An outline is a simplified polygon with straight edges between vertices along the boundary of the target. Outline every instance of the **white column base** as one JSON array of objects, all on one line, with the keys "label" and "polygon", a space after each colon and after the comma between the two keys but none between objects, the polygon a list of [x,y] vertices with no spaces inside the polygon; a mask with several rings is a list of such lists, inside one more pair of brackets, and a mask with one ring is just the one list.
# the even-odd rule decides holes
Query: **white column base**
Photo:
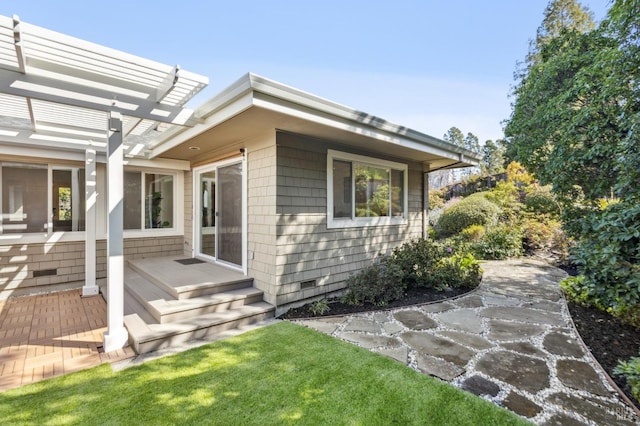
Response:
[{"label": "white column base", "polygon": [[82,287],[82,297],[94,296],[99,294],[99,287],[98,287],[94,285],[86,285]]},{"label": "white column base", "polygon": [[104,351],[109,352],[120,349],[124,348],[128,343],[128,333],[125,327],[123,326],[117,329],[111,329],[104,333]]}]

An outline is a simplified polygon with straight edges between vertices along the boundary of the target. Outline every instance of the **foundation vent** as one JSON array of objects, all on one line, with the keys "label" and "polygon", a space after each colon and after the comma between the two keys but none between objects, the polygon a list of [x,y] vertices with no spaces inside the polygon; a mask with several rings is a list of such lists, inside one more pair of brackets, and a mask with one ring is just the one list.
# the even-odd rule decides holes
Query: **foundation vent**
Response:
[{"label": "foundation vent", "polygon": [[57,275],[57,269],[42,269],[44,270],[39,270],[33,271],[33,276],[34,278],[48,276],[52,276]]},{"label": "foundation vent", "polygon": [[314,287],[316,286],[316,280],[310,280],[306,281],[302,281],[300,284],[300,289],[302,290]]}]

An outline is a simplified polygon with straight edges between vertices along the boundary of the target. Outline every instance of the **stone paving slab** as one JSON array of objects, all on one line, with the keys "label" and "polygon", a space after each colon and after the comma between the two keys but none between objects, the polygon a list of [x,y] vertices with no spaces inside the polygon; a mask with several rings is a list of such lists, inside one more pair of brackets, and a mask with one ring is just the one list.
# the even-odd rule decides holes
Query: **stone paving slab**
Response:
[{"label": "stone paving slab", "polygon": [[481,286],[474,292],[454,300],[428,304],[416,307],[337,317],[327,322],[318,319],[300,320],[296,322],[367,348],[403,363],[416,370],[449,382],[453,385],[484,397],[540,425],[623,425],[640,424],[640,420],[632,409],[625,404],[606,379],[606,375],[582,346],[557,283],[565,276],[563,271],[539,261],[525,259],[483,263],[484,274]]}]

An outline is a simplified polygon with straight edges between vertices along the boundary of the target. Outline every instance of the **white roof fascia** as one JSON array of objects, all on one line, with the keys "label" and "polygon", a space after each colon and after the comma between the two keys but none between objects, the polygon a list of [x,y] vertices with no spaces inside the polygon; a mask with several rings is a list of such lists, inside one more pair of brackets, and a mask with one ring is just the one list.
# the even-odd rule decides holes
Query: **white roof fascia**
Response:
[{"label": "white roof fascia", "polygon": [[151,158],[167,150],[179,145],[251,107],[255,106],[274,111],[326,126],[335,128],[411,149],[474,165],[479,164],[480,159],[478,154],[434,137],[397,125],[326,99],[274,81],[249,72],[219,94],[196,109],[194,115],[205,122],[189,128],[176,128],[163,134],[152,147]]},{"label": "white roof fascia", "polygon": [[[466,160],[480,162],[480,157],[474,152],[409,128],[398,125],[354,109],[283,84],[251,73],[249,77],[255,90],[270,96],[307,108],[340,118],[352,126],[355,122],[357,127],[347,129],[370,137],[405,146],[421,151],[428,147],[430,152],[461,161]],[[300,108],[293,107],[292,112]],[[377,130],[384,132],[378,134]],[[264,103],[263,108],[268,106]],[[305,119],[309,119],[308,115]]]}]

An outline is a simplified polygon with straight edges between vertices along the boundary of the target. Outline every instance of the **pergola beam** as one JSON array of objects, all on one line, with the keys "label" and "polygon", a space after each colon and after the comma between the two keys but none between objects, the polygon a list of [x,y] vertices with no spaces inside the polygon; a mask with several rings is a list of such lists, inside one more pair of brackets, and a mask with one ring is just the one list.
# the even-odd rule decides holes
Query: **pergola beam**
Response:
[{"label": "pergola beam", "polygon": [[190,125],[193,111],[182,107],[167,105],[125,94],[117,94],[107,90],[82,85],[51,78],[21,73],[3,69],[0,73],[0,93],[8,94],[79,107],[107,112],[116,112],[129,116],[177,125]]},{"label": "pergola beam", "polygon": [[22,74],[26,73],[26,56],[22,44],[22,34],[20,26],[20,21],[18,16],[14,14],[13,18],[13,25],[14,45],[19,69]]}]

